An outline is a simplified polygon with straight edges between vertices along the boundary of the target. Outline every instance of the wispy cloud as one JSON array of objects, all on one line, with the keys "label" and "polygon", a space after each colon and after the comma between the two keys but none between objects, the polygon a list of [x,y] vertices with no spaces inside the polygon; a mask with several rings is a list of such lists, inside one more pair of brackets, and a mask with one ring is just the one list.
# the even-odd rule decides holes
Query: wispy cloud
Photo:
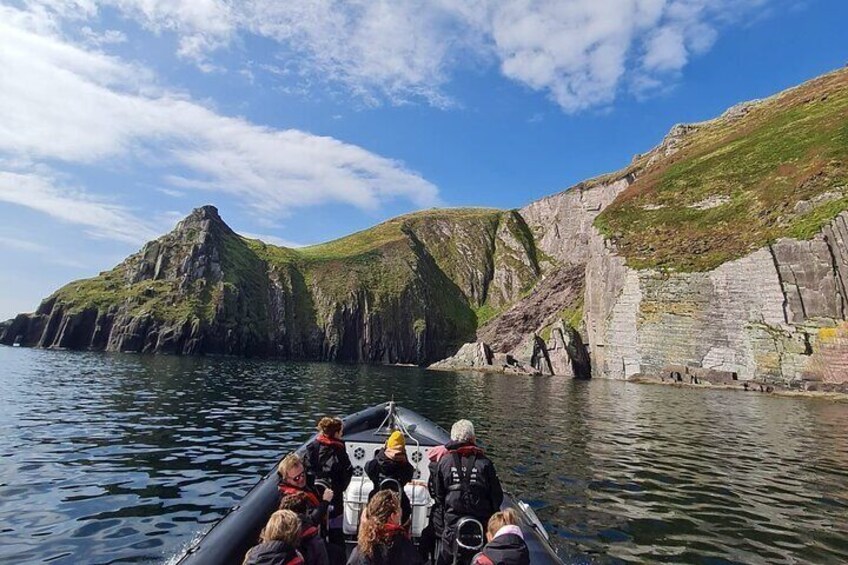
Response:
[{"label": "wispy cloud", "polygon": [[54,179],[37,174],[23,174],[0,171],[0,201],[27,207],[39,211],[59,220],[84,227],[87,234],[97,238],[103,238],[137,244],[153,238],[159,230],[138,217],[128,208],[96,198],[81,190],[56,185]]},{"label": "wispy cloud", "polygon": [[126,43],[128,37],[121,31],[111,29],[98,32],[85,25],[80,31],[80,35],[86,45],[98,47],[114,44]]},{"label": "wispy cloud", "polygon": [[181,191],[167,188],[162,188],[160,187],[155,189],[156,191],[171,197],[174,198],[181,198],[185,197],[185,193]]},{"label": "wispy cloud", "polygon": [[[253,124],[246,120],[221,115],[184,95],[161,88],[150,71],[101,52],[78,47],[57,34],[48,14],[27,12],[0,6],[0,65],[6,78],[0,83],[0,151],[21,160],[98,164],[117,158],[132,159],[142,155],[173,171],[165,177],[179,187],[233,194],[259,215],[289,214],[293,208],[338,202],[372,210],[390,199],[406,199],[422,207],[438,203],[437,188],[401,163],[332,138],[316,136],[299,130],[278,130]],[[197,26],[209,24],[186,6],[184,10],[171,11],[162,26],[183,29],[169,20],[198,17]],[[153,8],[144,17],[158,18],[160,12]],[[49,194],[45,189],[38,193],[44,198]],[[27,199],[29,205],[41,200]]]},{"label": "wispy cloud", "polygon": [[[234,3],[223,0],[106,0],[110,4],[155,33],[175,33],[179,40],[178,55],[208,67],[211,54],[236,42],[239,36],[249,34],[275,41],[281,54],[304,76],[317,85],[329,80],[343,85],[369,103],[423,101],[442,108],[456,103],[446,90],[455,72],[470,65],[497,65],[504,76],[546,94],[567,112],[611,104],[622,90],[630,90],[633,83],[643,95],[647,84],[667,84],[697,55],[711,48],[723,28],[768,12],[775,0],[504,0],[470,0],[462,3],[449,0],[323,0],[315,2],[280,2],[273,0],[256,0]],[[94,0],[73,15],[97,13]]]},{"label": "wispy cloud", "polygon": [[154,33],[175,32],[179,37],[178,54],[201,64],[205,69],[209,70],[208,53],[229,43],[234,35],[237,18],[231,3],[223,0],[105,0],[102,4],[116,7]]},{"label": "wispy cloud", "polygon": [[4,247],[10,249],[18,251],[39,253],[47,251],[48,247],[31,241],[10,237],[0,236],[0,247]]}]

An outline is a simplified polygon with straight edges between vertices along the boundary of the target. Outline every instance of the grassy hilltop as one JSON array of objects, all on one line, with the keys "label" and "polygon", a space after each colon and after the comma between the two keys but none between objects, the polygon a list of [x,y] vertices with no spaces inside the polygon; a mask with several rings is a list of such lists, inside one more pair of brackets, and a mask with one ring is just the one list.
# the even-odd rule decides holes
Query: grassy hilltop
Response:
[{"label": "grassy hilltop", "polygon": [[826,223],[848,207],[848,69],[841,69],[755,104],[739,106],[714,120],[690,126],[673,143],[636,160],[633,167],[645,167],[634,184],[618,197],[596,220],[596,226],[613,242],[632,268],[665,268],[688,271],[710,270],[726,261],[738,258],[782,237],[811,238]]}]

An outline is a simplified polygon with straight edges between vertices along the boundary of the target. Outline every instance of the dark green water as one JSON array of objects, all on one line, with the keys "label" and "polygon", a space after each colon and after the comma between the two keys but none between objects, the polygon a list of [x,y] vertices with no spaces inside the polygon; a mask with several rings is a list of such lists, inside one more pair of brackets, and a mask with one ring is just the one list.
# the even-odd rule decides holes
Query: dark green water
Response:
[{"label": "dark green water", "polygon": [[559,378],[532,378],[427,372],[415,369],[69,353],[0,348],[0,563],[160,563],[166,561],[240,498],[279,455],[304,441],[318,415],[347,413],[391,398],[446,426],[462,416],[472,418],[507,488],[536,507],[564,558],[595,562],[754,563],[848,563],[848,404],[723,391],[666,388],[607,381],[577,382]]}]

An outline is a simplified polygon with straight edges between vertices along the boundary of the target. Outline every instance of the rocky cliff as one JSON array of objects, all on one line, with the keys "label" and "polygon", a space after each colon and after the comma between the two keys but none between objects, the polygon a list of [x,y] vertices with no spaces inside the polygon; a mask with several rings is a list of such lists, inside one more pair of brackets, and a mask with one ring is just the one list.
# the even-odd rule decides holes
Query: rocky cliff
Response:
[{"label": "rocky cliff", "polygon": [[450,354],[474,335],[478,312],[498,310],[534,285],[541,274],[532,237],[518,213],[489,210],[441,210],[408,215],[337,241],[298,250],[277,247],[240,237],[225,224],[213,206],[197,208],[170,233],[150,243],[115,268],[91,279],[70,283],[45,300],[34,314],[22,314],[0,327],[0,343],[55,348],[194,354],[226,354],[272,356],[279,358],[425,364]]},{"label": "rocky cliff", "polygon": [[848,70],[844,68],[759,102],[744,103],[705,123],[676,125],[661,144],[620,171],[581,184],[513,211],[482,209],[434,210],[403,216],[340,240],[301,249],[287,249],[240,237],[227,227],[212,206],[197,209],[171,232],[99,277],[69,284],[44,301],[34,314],[24,314],[0,325],[0,343],[93,350],[262,355],[282,358],[425,364],[445,358],[439,367],[615,378],[681,372],[812,388],[848,381]]},{"label": "rocky cliff", "polygon": [[723,372],[732,379],[754,379],[784,385],[816,388],[822,384],[848,382],[848,345],[846,319],[846,236],[848,197],[848,71],[843,69],[762,101],[740,105],[714,121],[677,127],[657,150],[638,158],[629,171],[632,181],[594,221],[595,233],[588,246],[584,323],[596,375],[623,379],[638,374],[660,374],[678,366]]}]

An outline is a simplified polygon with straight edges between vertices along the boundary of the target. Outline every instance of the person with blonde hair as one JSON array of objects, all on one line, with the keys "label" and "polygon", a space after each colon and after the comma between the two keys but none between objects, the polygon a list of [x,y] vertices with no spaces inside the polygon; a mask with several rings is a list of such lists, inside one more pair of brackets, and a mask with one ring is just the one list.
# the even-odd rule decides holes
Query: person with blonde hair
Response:
[{"label": "person with blonde hair", "polygon": [[304,565],[304,560],[296,549],[299,542],[301,530],[300,520],[296,514],[289,510],[278,510],[272,514],[265,526],[260,533],[260,543],[248,551],[242,565]]},{"label": "person with blonde hair", "polygon": [[334,496],[334,490],[327,488],[320,498],[315,490],[308,485],[306,471],[301,459],[296,453],[290,453],[283,458],[278,466],[278,474],[280,478],[278,489],[282,497],[293,495],[302,494],[309,506],[308,517],[313,525],[320,527],[324,524],[330,502]]},{"label": "person with blonde hair", "polygon": [[[412,480],[415,470],[407,459],[405,439],[402,432],[396,430],[391,433],[384,446],[376,455],[374,459],[367,462],[364,469],[367,476],[374,486],[370,496],[372,496],[384,488],[396,488],[401,497],[402,518],[401,522],[405,525],[411,516],[411,505],[409,499],[404,491],[404,487]],[[384,487],[384,484],[390,484],[394,482],[394,486]]]},{"label": "person with blonde hair", "polygon": [[486,536],[488,544],[474,557],[471,565],[529,565],[530,561],[529,552],[521,529],[518,524],[518,515],[513,509],[509,508],[492,515],[488,522]]},{"label": "person with blonde hair", "polygon": [[423,565],[424,561],[413,543],[407,536],[407,532],[400,524],[400,503],[397,493],[390,490],[384,490],[377,493],[368,503],[361,517],[356,546],[346,565]]},{"label": "person with blonde hair", "polygon": [[329,514],[328,531],[330,542],[344,549],[341,519],[343,511],[343,495],[353,476],[353,468],[343,440],[343,421],[335,417],[322,417],[317,424],[318,435],[306,445],[303,460],[310,485],[316,488],[323,486],[333,492]]}]

